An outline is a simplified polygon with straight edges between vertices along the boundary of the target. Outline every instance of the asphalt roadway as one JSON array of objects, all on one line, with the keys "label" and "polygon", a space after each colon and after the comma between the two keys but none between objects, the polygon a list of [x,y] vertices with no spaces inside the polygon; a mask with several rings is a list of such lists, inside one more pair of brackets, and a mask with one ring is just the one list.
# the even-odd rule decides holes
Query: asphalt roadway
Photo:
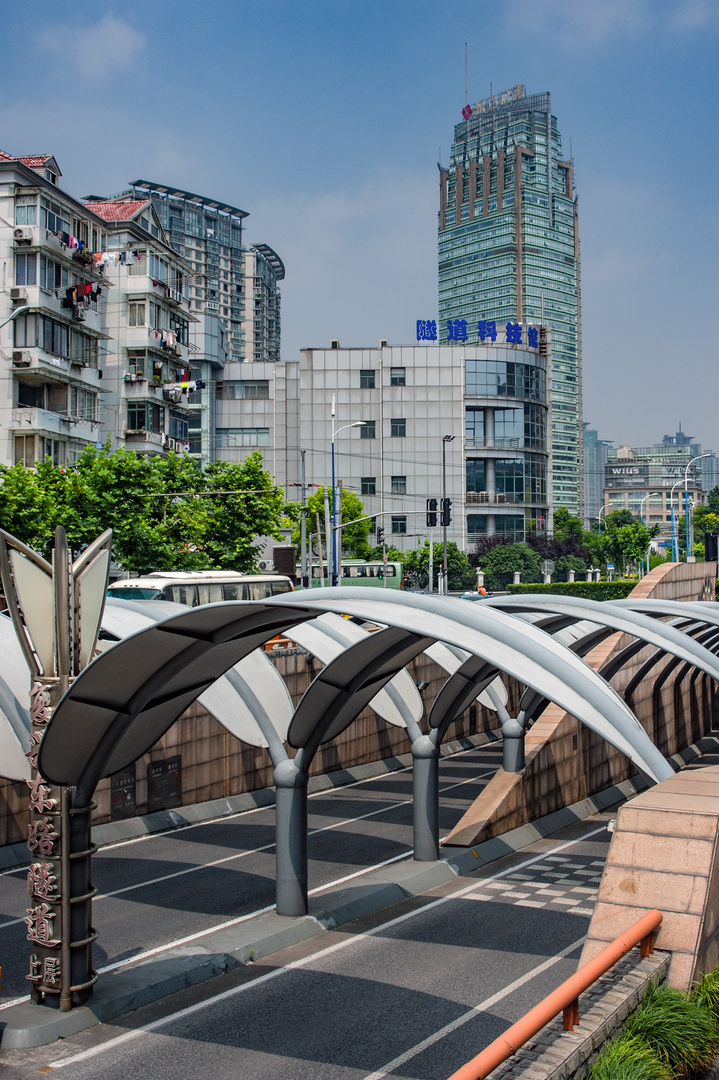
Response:
[{"label": "asphalt roadway", "polygon": [[[105,847],[93,859],[93,880],[99,894],[93,904],[93,922],[100,935],[93,951],[96,969],[122,966],[151,951],[177,947],[231,921],[274,907],[274,806],[172,831]],[[309,884],[313,892],[362,875],[387,863],[409,858],[412,842],[412,770],[406,769],[309,797]],[[24,917],[28,906],[25,869],[0,874],[0,957],[3,1007],[28,995],[28,946]],[[443,835],[453,827],[501,763],[501,743],[488,745],[440,760],[440,825]]]},{"label": "asphalt roadway", "polygon": [[386,910],[287,949],[130,1014],[116,1024],[100,1025],[45,1048],[3,1053],[4,1075],[17,1080],[53,1073],[68,1080],[183,1080],[382,1080],[443,1080],[575,970],[610,839],[604,816],[583,822],[484,868]]}]

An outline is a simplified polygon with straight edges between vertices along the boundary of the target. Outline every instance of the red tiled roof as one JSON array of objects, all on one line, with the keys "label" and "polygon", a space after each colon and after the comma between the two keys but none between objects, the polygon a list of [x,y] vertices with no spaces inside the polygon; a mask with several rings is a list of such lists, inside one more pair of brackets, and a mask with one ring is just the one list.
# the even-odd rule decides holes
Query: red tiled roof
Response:
[{"label": "red tiled roof", "polygon": [[89,202],[83,203],[86,207],[105,220],[113,222],[132,219],[140,209],[148,205],[149,200],[140,200],[138,201],[119,201]]},{"label": "red tiled roof", "polygon": [[31,168],[38,168],[43,166],[47,161],[51,159],[53,155],[48,154],[44,155],[38,155],[19,157],[0,151],[0,160],[8,161],[17,160]]}]

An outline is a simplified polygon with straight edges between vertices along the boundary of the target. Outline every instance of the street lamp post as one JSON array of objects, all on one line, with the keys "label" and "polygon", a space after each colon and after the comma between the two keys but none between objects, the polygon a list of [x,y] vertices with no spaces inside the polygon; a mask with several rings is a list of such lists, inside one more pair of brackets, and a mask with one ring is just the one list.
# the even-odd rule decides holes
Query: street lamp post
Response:
[{"label": "street lamp post", "polygon": [[30,310],[29,305],[25,305],[19,308],[18,308],[6,319],[0,324],[0,330],[6,325],[14,320],[18,316]]},{"label": "street lamp post", "polygon": [[[640,521],[642,521],[644,516],[643,511],[645,501],[647,502],[646,523],[649,528],[649,508],[648,501],[650,497],[661,494],[658,492],[650,492],[642,498],[640,506]],[[647,553],[647,573],[649,573],[650,567],[649,562],[650,554],[649,556],[650,548],[650,544]]]},{"label": "street lamp post", "polygon": [[672,545],[672,558],[673,562],[679,562],[678,533],[678,515],[675,516],[673,498],[675,488],[683,482],[681,479],[674,483],[671,489],[670,498],[671,527]]},{"label": "street lamp post", "polygon": [[684,481],[685,499],[686,539],[687,562],[696,562],[693,552],[694,546],[693,512],[691,516],[691,524],[690,521],[690,510],[688,496],[688,471],[693,463],[705,457],[711,456],[711,453],[704,453],[695,457],[690,460],[685,469]]},{"label": "street lamp post", "polygon": [[446,595],[447,591],[448,568],[447,563],[447,502],[446,479],[446,447],[448,442],[454,441],[455,435],[445,435],[442,439],[442,512],[443,534],[443,595]]},{"label": "street lamp post", "polygon": [[332,426],[331,445],[332,501],[332,585],[336,587],[339,583],[337,540],[338,536],[337,519],[338,503],[335,490],[335,438],[338,433],[348,428],[364,426],[364,421],[347,424],[335,429],[334,422],[336,407],[335,396],[333,392],[331,407],[331,422]]},{"label": "street lamp post", "polygon": [[601,518],[602,512],[609,508],[610,504],[605,504],[599,509],[598,522],[598,535],[601,535]]}]

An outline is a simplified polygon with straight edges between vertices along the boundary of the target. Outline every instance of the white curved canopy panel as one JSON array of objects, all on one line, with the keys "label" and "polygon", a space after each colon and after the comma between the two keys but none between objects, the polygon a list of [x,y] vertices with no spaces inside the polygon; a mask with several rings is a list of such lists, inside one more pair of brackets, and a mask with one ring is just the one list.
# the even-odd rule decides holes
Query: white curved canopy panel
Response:
[{"label": "white curved canopy panel", "polygon": [[[438,641],[425,650],[425,654],[450,675],[455,674],[470,655],[462,650],[448,645],[443,642]],[[496,703],[489,692],[490,688],[502,705],[506,707],[508,700],[508,694],[507,689],[501,677],[497,676],[495,680],[478,695],[476,700],[484,707],[492,711],[497,712]]]},{"label": "white curved canopy panel", "polygon": [[[326,666],[334,660],[349,647],[364,640],[369,631],[335,613],[325,613],[316,620],[293,627],[287,635],[292,641],[312,654]],[[370,706],[380,717],[393,726],[406,727],[409,719],[419,723],[423,713],[423,702],[416,685],[407,670],[402,670],[369,702]]]}]

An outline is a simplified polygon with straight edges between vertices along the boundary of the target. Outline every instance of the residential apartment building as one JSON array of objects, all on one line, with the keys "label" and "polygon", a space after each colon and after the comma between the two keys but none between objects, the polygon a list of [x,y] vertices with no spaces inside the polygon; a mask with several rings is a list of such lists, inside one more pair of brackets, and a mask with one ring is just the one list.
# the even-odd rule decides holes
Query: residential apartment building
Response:
[{"label": "residential apartment building", "polygon": [[[525,333],[531,327],[546,323],[552,330],[552,414],[553,506],[564,506],[578,517],[582,507],[580,286],[578,204],[575,196],[573,162],[565,155],[549,92],[526,96],[524,86],[520,85],[464,108],[462,121],[455,126],[449,164],[441,165],[438,249],[439,289],[439,341],[445,343],[464,340],[472,344],[505,339],[519,324]],[[500,338],[488,337],[487,326]]]},{"label": "residential apartment building", "polygon": [[108,237],[106,220],[59,188],[61,172],[53,155],[17,157],[0,151],[0,260],[2,267],[0,306],[0,460],[6,466],[18,463],[30,466],[46,458],[59,465],[72,464],[88,445],[95,445],[100,437],[101,398],[105,396],[102,378],[107,336],[104,327],[104,308],[111,289],[102,259]]},{"label": "residential apartment building", "polygon": [[[306,450],[307,483],[330,484],[332,434],[335,430],[335,481],[362,497],[366,513],[374,515],[373,530],[384,523],[386,538],[405,551],[426,537],[426,499],[442,497],[444,453],[447,496],[452,500],[452,520],[447,536],[468,551],[479,538],[497,533],[516,539],[547,528],[551,489],[548,440],[549,418],[546,375],[549,358],[549,334],[543,331],[537,347],[510,345],[381,345],[377,348],[318,348],[302,350],[299,365],[299,446]],[[337,405],[334,421],[331,414],[333,394]]]},{"label": "residential apartment building", "polygon": [[188,267],[169,244],[150,199],[93,200],[85,204],[106,224],[107,248],[99,260],[113,288],[103,316],[107,336],[103,383],[105,391],[101,413],[101,441],[110,438],[112,448],[122,445],[141,453],[156,454],[170,449],[182,452],[190,449],[189,434],[190,412],[188,394],[197,388],[190,371],[190,324],[196,321],[186,295]]},{"label": "residential apartment building", "polygon": [[[215,426],[213,460],[226,461],[240,461],[259,448],[262,452],[266,467],[283,487],[297,482],[299,475],[300,421],[300,416],[304,402],[300,402],[298,363],[251,362],[225,363],[221,379],[215,383]],[[287,491],[288,497],[293,497],[293,492]]]}]

